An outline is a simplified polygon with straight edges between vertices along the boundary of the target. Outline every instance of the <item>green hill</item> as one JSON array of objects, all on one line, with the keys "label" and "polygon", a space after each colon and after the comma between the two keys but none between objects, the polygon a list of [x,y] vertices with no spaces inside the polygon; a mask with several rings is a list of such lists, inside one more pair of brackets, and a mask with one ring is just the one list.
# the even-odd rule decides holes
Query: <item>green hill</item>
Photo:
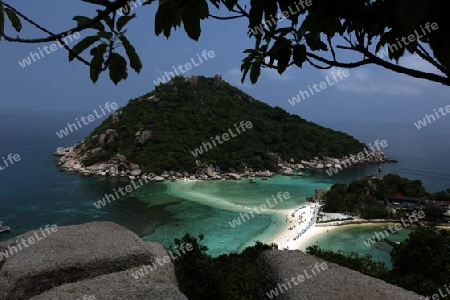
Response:
[{"label": "green hill", "polygon": [[[276,170],[276,159],[269,153],[277,153],[284,161],[292,158],[297,162],[319,156],[341,157],[350,153],[359,153],[364,145],[350,135],[320,126],[289,113],[278,107],[274,108],[253,98],[222,80],[217,74],[214,78],[209,78],[193,76],[188,78],[176,77],[168,83],[157,86],[155,90],[139,98],[130,100],[128,104],[103,122],[84,142],[89,149],[101,147],[101,151],[83,161],[86,166],[102,161],[106,161],[118,152],[139,165],[144,172],[160,172],[164,170],[185,171],[189,172],[194,169],[196,160],[219,166],[223,169],[231,168],[240,169],[244,163],[255,169],[263,169]],[[229,128],[236,136],[215,146],[210,138],[229,133]],[[242,121],[250,121],[253,127],[238,135],[235,128]],[[212,148],[195,157],[192,153],[197,148],[201,147],[203,142],[211,144]],[[99,136],[106,133],[106,138],[99,142]]]}]

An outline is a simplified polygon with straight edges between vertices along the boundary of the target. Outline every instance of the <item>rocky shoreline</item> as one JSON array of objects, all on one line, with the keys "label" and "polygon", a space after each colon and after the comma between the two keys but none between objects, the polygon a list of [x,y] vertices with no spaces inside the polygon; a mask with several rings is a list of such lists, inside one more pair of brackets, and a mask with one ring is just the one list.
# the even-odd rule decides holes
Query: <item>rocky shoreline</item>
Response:
[{"label": "rocky shoreline", "polygon": [[[277,172],[272,172],[268,170],[260,171],[262,170],[255,171],[250,168],[246,168],[244,173],[239,173],[230,168],[227,172],[219,172],[211,165],[196,160],[196,169],[195,173],[181,172],[171,170],[165,171],[159,175],[152,173],[145,173],[141,170],[139,165],[129,160],[123,155],[117,154],[107,161],[95,164],[85,167],[82,162],[85,159],[96,154],[103,150],[99,148],[88,150],[84,141],[66,148],[62,147],[57,148],[54,154],[55,159],[60,167],[62,171],[77,173],[85,176],[102,177],[106,176],[122,178],[132,180],[141,178],[153,181],[178,180],[238,180],[250,177],[261,177],[266,178],[279,174],[291,176],[294,175],[301,175],[303,170],[317,170],[333,168],[338,168],[342,169],[341,164],[348,161],[351,157],[345,156],[341,158],[324,157],[322,158],[316,157],[309,161],[302,160],[297,164],[292,157],[289,161],[285,161],[275,153],[270,153],[277,161]],[[382,163],[397,162],[387,158],[383,152],[377,151],[373,151],[371,155],[361,160],[355,161],[352,165],[378,164]]]}]

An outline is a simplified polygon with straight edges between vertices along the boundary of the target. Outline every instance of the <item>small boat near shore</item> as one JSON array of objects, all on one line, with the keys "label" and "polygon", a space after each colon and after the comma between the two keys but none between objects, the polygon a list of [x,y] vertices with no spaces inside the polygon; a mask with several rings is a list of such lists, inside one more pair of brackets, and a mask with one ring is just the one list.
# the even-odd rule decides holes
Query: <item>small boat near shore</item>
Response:
[{"label": "small boat near shore", "polygon": [[11,229],[9,226],[5,225],[2,224],[2,221],[0,221],[0,233],[2,233],[10,231]]}]

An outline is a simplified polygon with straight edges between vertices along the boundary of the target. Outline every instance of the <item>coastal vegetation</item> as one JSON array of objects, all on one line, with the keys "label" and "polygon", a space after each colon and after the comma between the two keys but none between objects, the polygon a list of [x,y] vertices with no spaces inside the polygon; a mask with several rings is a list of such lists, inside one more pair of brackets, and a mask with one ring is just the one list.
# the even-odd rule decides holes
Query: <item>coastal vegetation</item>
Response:
[{"label": "coastal vegetation", "polygon": [[254,246],[247,247],[240,254],[234,253],[222,255],[214,259],[205,252],[209,249],[201,243],[203,236],[196,238],[186,233],[181,239],[175,239],[175,245],[178,246],[184,243],[191,243],[193,246],[193,250],[174,261],[175,268],[180,290],[191,300],[215,299],[219,300],[238,299],[260,299],[258,280],[256,269],[256,261],[260,253],[265,250],[277,249],[277,245],[272,244],[268,245],[257,241]]},{"label": "coastal vegetation", "polygon": [[337,253],[330,250],[322,249],[315,245],[307,248],[306,253],[316,256],[323,259],[340,265],[404,288],[422,295],[431,295],[437,293],[438,290],[450,282],[450,272],[448,268],[450,264],[450,231],[443,229],[438,229],[434,227],[418,227],[413,229],[405,241],[395,246],[390,253],[393,267],[389,271],[383,262],[374,261],[371,255],[362,256],[354,252],[347,254],[340,252]]},{"label": "coastal vegetation", "polygon": [[[450,263],[450,231],[431,226],[420,227],[413,227],[411,232],[406,240],[398,244],[393,243],[390,254],[393,268],[388,268],[384,262],[377,261],[369,254],[363,256],[355,252],[345,253],[341,251],[337,252],[327,249],[323,249],[316,245],[307,247],[306,253],[382,280],[422,295],[431,295],[450,282],[450,273],[448,267]],[[205,252],[209,249],[201,244],[203,236],[196,238],[187,234],[181,239],[176,239],[174,244],[189,243],[194,244],[194,251],[174,262],[177,276],[182,291],[191,299],[259,299],[256,265],[257,258],[262,251],[270,249],[277,249],[277,245],[267,245],[257,242],[254,246],[246,248],[241,254],[233,253],[212,258]],[[361,177],[348,185],[342,184],[335,184],[325,196],[325,206],[330,210],[342,212],[353,212],[360,216],[367,218],[404,217],[405,211],[400,211],[395,216],[385,208],[384,201],[377,202],[377,199],[385,199],[399,193],[420,199],[417,206],[426,213],[435,206],[426,206],[422,200],[426,198],[437,201],[445,201],[449,199],[450,189],[432,194],[427,192],[420,181],[407,179],[394,174],[388,174],[381,179],[376,177]],[[435,216],[427,216],[427,221],[435,221],[442,218],[442,209],[439,209],[439,214]]]},{"label": "coastal vegetation", "polygon": [[[231,169],[242,170],[247,166],[255,170],[267,170],[276,171],[280,159],[287,161],[291,159],[298,163],[302,160],[312,159],[317,156],[340,157],[361,151],[365,145],[347,134],[329,129],[303,119],[299,116],[288,113],[280,107],[273,107],[255,99],[229,84],[217,75],[213,78],[192,76],[188,78],[176,77],[168,83],[157,86],[154,91],[132,100],[97,127],[85,141],[87,149],[93,153],[82,162],[86,166],[106,161],[118,153],[125,155],[127,159],[139,165],[142,171],[160,173],[166,170],[191,172],[195,169],[197,160],[219,167],[223,170]],[[251,122],[252,127],[214,148],[212,138],[234,129],[242,122]],[[193,155],[196,149],[203,146],[209,150],[197,155]],[[206,142],[212,146],[207,148]]]},{"label": "coastal vegetation", "polygon": [[383,178],[373,177],[362,177],[352,182],[348,185],[340,183],[334,184],[324,196],[324,201],[323,212],[350,212],[358,215],[365,219],[384,219],[389,217],[396,218],[402,217],[404,213],[401,209],[397,211],[395,215],[388,208],[385,201],[390,197],[398,195],[417,198],[417,203],[415,203],[415,208],[421,208],[425,213],[427,219],[442,219],[445,211],[441,206],[435,205],[433,201],[449,201],[450,197],[449,189],[432,194],[426,191],[420,180],[410,180],[395,174],[387,174]]},{"label": "coastal vegetation", "polygon": [[[370,254],[362,256],[354,251],[348,254],[319,248],[316,244],[306,249],[306,253],[382,280],[422,295],[432,295],[450,281],[450,272],[448,268],[450,264],[450,231],[433,227],[418,227],[413,229],[408,238],[403,242],[394,246],[391,252],[392,269],[388,269],[385,263],[374,260]],[[252,246],[245,249],[240,254],[232,253],[213,258],[205,252],[209,249],[201,243],[203,236],[196,238],[187,234],[180,239],[175,239],[175,243],[178,247],[182,243],[192,243],[194,250],[174,261],[177,278],[181,291],[190,299],[260,299],[256,267],[256,261],[261,251],[278,248],[274,244],[268,245],[257,242]]]}]

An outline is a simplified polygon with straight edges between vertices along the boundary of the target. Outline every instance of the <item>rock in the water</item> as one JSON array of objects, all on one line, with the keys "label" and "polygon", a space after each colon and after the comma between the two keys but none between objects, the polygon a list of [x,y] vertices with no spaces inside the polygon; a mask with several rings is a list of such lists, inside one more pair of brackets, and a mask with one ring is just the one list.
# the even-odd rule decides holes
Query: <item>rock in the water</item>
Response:
[{"label": "rock in the water", "polygon": [[138,176],[143,172],[139,169],[135,170],[134,170],[130,172],[130,175],[133,176]]},{"label": "rock in the water", "polygon": [[108,171],[109,176],[116,176],[118,175],[118,171],[116,165],[115,167],[114,165],[110,167]]},{"label": "rock in the water", "polygon": [[233,173],[229,173],[228,176],[232,179],[236,180],[240,180],[241,178],[241,176],[237,174]]}]

